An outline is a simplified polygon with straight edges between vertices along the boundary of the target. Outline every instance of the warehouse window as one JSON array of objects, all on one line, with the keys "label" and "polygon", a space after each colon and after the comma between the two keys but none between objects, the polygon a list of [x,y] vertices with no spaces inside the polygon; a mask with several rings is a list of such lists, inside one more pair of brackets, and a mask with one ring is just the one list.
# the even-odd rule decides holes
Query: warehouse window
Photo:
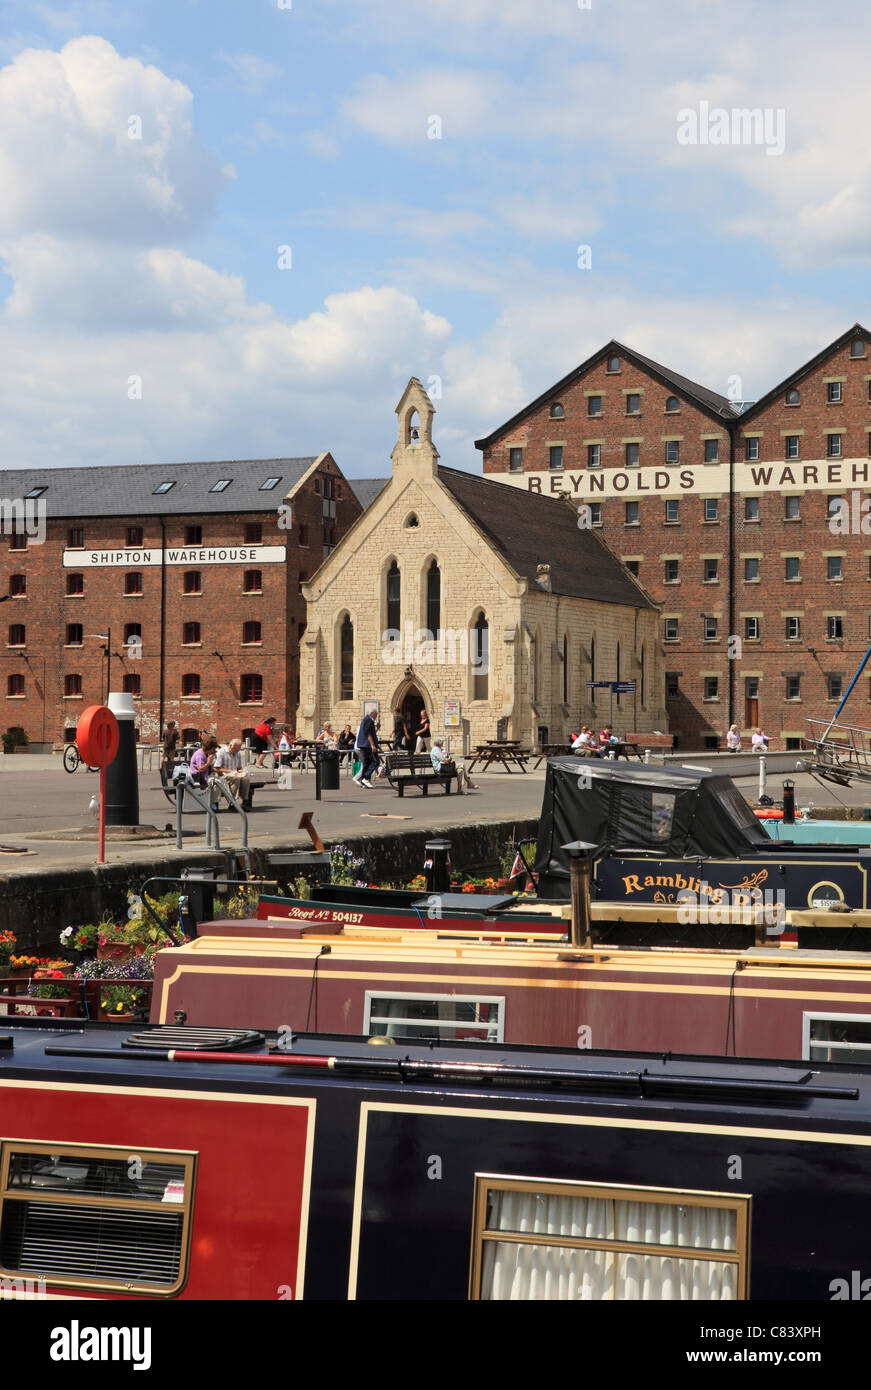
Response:
[{"label": "warehouse window", "polygon": [[83,595],[84,591],[84,575],[81,573],[69,573],[66,579],[66,595],[73,596]]},{"label": "warehouse window", "polygon": [[553,403],[550,408],[550,418],[563,418],[565,413],[563,405],[560,403]]},{"label": "warehouse window", "polygon": [[183,626],[182,645],[196,645],[201,643],[201,626],[199,622],[185,622]]},{"label": "warehouse window", "polygon": [[666,413],[675,413],[680,411],[680,402],[678,398],[674,396],[669,396],[666,401],[665,408]]},{"label": "warehouse window", "polygon": [[[13,646],[24,646],[26,643],[26,629],[24,624],[14,624],[9,627],[8,645]],[[77,627],[80,634],[81,628]]]},{"label": "warehouse window", "polygon": [[68,548],[84,548],[84,528],[70,528],[68,531]]},{"label": "warehouse window", "polygon": [[511,471],[522,471],[523,465],[523,451],[522,447],[513,447],[509,449],[509,467]]},{"label": "warehouse window", "polygon": [[588,398],[588,415],[592,417],[599,417],[602,413],[602,397],[599,395],[593,395]]},{"label": "warehouse window", "polygon": [[745,440],[745,460],[751,461],[759,459],[759,441],[758,437],[752,437]]},{"label": "warehouse window", "polygon": [[261,703],[263,698],[263,680],[262,675],[254,673],[242,674],[240,681],[240,703]]},{"label": "warehouse window", "polygon": [[787,640],[796,640],[800,639],[801,633],[801,624],[799,616],[788,616],[785,621],[785,636]]},{"label": "warehouse window", "polygon": [[185,673],[182,677],[182,697],[195,698],[200,696],[200,675],[196,673]]},{"label": "warehouse window", "polygon": [[472,1300],[653,1301],[727,1301],[747,1298],[750,1197],[691,1190],[609,1186],[601,1183],[562,1182],[476,1174],[473,1214],[473,1243],[470,1291]]},{"label": "warehouse window", "polygon": [[177,1293],[185,1282],[196,1159],[194,1155],[140,1149],[132,1162],[129,1150],[66,1144],[34,1144],[8,1140],[0,1147],[0,1268],[5,1276],[43,1274],[50,1284],[85,1289],[115,1290],[128,1295]]},{"label": "warehouse window", "polygon": [[138,674],[125,674],[122,679],[122,688],[123,692],[139,697],[141,693],[141,676]]},{"label": "warehouse window", "polygon": [[185,546],[199,546],[202,544],[203,530],[201,525],[197,524],[185,525]]},{"label": "warehouse window", "polygon": [[25,679],[23,674],[13,673],[7,677],[7,693],[8,697],[23,697],[25,694]]},{"label": "warehouse window", "polygon": [[827,436],[827,457],[833,458],[841,456],[842,451],[841,446],[841,438],[840,434],[830,433]]},{"label": "warehouse window", "polygon": [[79,674],[67,674],[64,679],[64,697],[78,697],[82,695],[82,676]]},{"label": "warehouse window", "polygon": [[759,521],[760,517],[760,510],[759,499],[754,497],[745,498],[745,504],[744,521],[751,522]]},{"label": "warehouse window", "polygon": [[26,596],[26,575],[19,573],[10,575],[9,584],[9,594],[13,596]]},{"label": "warehouse window", "polygon": [[250,621],[243,624],[243,633],[242,640],[243,644],[259,644],[262,640],[262,627],[260,622],[256,621]]},{"label": "warehouse window", "polygon": [[246,545],[256,545],[262,543],[262,523],[246,523],[244,527],[244,540]]},{"label": "warehouse window", "polygon": [[245,570],[243,585],[244,591],[249,593],[262,592],[262,572],[259,570]]},{"label": "warehouse window", "polygon": [[827,385],[827,401],[833,403],[842,401],[842,382],[829,382]]},{"label": "warehouse window", "polygon": [[667,441],[665,447],[665,463],[676,466],[679,462],[680,448],[678,441]]},{"label": "warehouse window", "polygon": [[143,576],[141,572],[128,572],[125,576],[125,595],[135,595],[143,593]]},{"label": "warehouse window", "polygon": [[28,538],[26,533],[19,533],[13,531],[10,535],[10,550],[15,551],[26,551],[28,547]]},{"label": "warehouse window", "polygon": [[798,389],[792,388],[786,392],[785,401],[786,405],[798,405],[800,402],[800,393]]},{"label": "warehouse window", "polygon": [[719,440],[706,440],[704,443],[704,460],[706,463],[717,462],[719,455]]},{"label": "warehouse window", "polygon": [[142,526],[130,526],[126,528],[126,546],[142,546],[144,537],[144,530]]},{"label": "warehouse window", "polygon": [[421,1040],[473,1041],[494,1043],[503,1041],[505,1006],[505,997],[487,996],[478,999],[471,996],[396,994],[366,990],[364,1012],[364,1035]]},{"label": "warehouse window", "polygon": [[549,468],[552,470],[563,469],[563,446],[549,446]]},{"label": "warehouse window", "polygon": [[202,592],[202,575],[201,571],[193,570],[191,571],[186,571],[184,575],[183,587],[185,594],[198,594]]}]

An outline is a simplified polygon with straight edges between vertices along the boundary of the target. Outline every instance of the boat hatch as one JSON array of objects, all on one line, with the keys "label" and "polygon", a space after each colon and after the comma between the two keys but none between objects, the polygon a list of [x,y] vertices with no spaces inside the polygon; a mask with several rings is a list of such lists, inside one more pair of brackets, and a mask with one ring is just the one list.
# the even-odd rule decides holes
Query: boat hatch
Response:
[{"label": "boat hatch", "polygon": [[121,1046],[133,1048],[176,1048],[188,1051],[234,1051],[242,1048],[260,1046],[264,1041],[264,1034],[255,1031],[223,1028],[205,1028],[170,1025],[159,1025],[144,1031],[129,1035]]}]

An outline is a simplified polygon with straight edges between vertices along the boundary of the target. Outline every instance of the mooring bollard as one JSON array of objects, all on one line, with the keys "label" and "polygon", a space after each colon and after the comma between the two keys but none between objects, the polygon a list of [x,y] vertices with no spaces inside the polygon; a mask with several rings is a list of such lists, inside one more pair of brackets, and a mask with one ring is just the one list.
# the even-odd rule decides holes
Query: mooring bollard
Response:
[{"label": "mooring bollard", "polygon": [[644,764],[651,764],[651,751],[648,747],[645,751],[643,760]]},{"label": "mooring bollard", "polygon": [[763,754],[759,761],[759,781],[758,798],[761,800],[766,794],[766,785],[767,779],[766,764],[766,760]]}]

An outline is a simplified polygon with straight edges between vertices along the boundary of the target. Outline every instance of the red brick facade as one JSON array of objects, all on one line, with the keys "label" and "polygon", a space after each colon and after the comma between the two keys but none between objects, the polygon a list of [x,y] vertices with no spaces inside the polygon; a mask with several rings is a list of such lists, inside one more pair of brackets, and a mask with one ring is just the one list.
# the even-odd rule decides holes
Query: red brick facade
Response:
[{"label": "red brick facade", "polygon": [[[829,720],[871,640],[871,517],[846,535],[832,534],[828,510],[831,497],[871,497],[871,337],[858,325],[741,414],[726,401],[613,343],[482,442],[485,472],[599,507],[589,518],[661,607],[670,728],[685,749],[722,743],[730,722],[738,723],[748,747],[750,729],[759,723],[777,748],[808,733],[807,717]],[[871,724],[871,681],[863,677],[840,718],[856,725]],[[522,449],[522,472],[512,474],[512,449]],[[601,415],[590,415],[590,399],[601,396]],[[787,404],[787,392],[798,391],[798,404]],[[677,443],[678,463],[665,459]],[[588,453],[598,443],[599,460]]]},{"label": "red brick facade", "polygon": [[[216,511],[164,516],[167,563],[161,568],[162,532],[158,515],[52,517],[49,488],[45,542],[17,549],[14,537],[0,536],[5,568],[1,593],[21,586],[14,576],[24,575],[26,595],[9,597],[2,607],[4,729],[21,724],[31,741],[63,742],[85,706],[105,701],[107,670],[101,635],[111,631],[111,689],[133,688],[139,738],[149,742],[158,739],[161,702],[161,576],[165,574],[163,717],[190,731],[209,730],[225,740],[253,727],[270,714],[294,727],[299,693],[299,641],[305,626],[305,602],[299,589],[361,512],[361,506],[332,458],[326,453],[294,490],[289,511],[279,512],[285,494],[264,494],[262,511]],[[286,552],[272,563],[257,560],[277,547]],[[93,556],[113,554],[120,563],[89,563]],[[136,636],[141,637],[141,655],[136,656]]]}]

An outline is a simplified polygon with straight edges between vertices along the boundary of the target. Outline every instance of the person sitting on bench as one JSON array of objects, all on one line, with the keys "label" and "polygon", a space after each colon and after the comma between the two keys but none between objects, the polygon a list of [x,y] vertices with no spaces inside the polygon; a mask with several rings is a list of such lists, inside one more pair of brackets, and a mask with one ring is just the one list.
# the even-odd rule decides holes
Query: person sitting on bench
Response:
[{"label": "person sitting on bench", "polygon": [[252,805],[250,777],[242,772],[241,739],[235,738],[219,749],[214,758],[213,771],[226,782],[231,793],[242,802],[243,809],[250,810]]},{"label": "person sitting on bench", "polygon": [[438,735],[434,735],[432,741],[433,745],[429,756],[435,771],[457,776],[457,784],[458,792],[465,794],[470,788],[475,789],[469,778],[465,765],[457,766],[452,758],[446,757]]}]

